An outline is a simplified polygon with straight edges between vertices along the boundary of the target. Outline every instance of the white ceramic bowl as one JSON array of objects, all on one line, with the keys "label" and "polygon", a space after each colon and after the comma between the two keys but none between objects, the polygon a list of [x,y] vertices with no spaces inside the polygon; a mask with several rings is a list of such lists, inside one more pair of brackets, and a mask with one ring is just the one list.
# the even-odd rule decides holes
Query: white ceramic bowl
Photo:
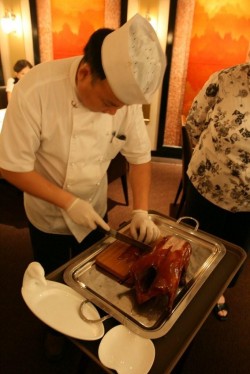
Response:
[{"label": "white ceramic bowl", "polygon": [[107,367],[115,370],[120,374],[144,374],[148,373],[153,364],[155,356],[155,348],[153,342],[149,339],[144,338],[137,335],[124,326],[122,325],[118,325],[107,332],[105,336],[103,337],[99,346],[98,354],[101,362]]}]

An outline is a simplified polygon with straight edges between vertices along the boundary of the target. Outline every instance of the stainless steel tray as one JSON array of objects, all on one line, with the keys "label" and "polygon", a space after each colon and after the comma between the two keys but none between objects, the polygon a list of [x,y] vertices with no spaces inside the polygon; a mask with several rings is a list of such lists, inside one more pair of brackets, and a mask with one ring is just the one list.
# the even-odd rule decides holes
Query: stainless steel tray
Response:
[{"label": "stainless steel tray", "polygon": [[[132,331],[143,337],[153,339],[161,337],[167,333],[196,294],[197,292],[224,256],[226,252],[224,245],[219,241],[215,241],[212,237],[197,230],[197,226],[194,228],[183,223],[183,218],[176,222],[166,217],[152,213],[151,217],[160,229],[162,235],[176,235],[184,239],[189,241],[192,247],[192,253],[187,273],[187,285],[179,288],[175,299],[174,306],[170,314],[166,312],[164,297],[155,300],[151,300],[139,307],[136,302],[134,290],[118,282],[117,280],[106,274],[95,265],[95,259],[97,255],[115,241],[115,239],[109,238],[102,240],[87,250],[64,271],[64,282],[77,291],[94,304],[126,326]],[[127,231],[129,224],[119,230],[121,232]]]}]

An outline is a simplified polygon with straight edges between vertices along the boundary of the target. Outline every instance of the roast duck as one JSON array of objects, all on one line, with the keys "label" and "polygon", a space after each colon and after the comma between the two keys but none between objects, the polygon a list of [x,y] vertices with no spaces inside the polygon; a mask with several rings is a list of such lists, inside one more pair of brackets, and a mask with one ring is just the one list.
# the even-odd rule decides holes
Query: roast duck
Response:
[{"label": "roast duck", "polygon": [[[105,268],[119,278],[123,282],[135,289],[136,299],[139,304],[142,304],[149,300],[158,296],[164,295],[168,297],[167,308],[169,312],[172,310],[174,300],[179,286],[185,285],[186,279],[186,273],[189,263],[192,249],[189,242],[176,236],[170,235],[160,239],[150,253],[142,254],[138,248],[132,247],[128,247],[122,243],[118,244],[116,258],[111,248],[109,253],[97,257],[97,264]],[[108,267],[108,262],[114,264]]]}]

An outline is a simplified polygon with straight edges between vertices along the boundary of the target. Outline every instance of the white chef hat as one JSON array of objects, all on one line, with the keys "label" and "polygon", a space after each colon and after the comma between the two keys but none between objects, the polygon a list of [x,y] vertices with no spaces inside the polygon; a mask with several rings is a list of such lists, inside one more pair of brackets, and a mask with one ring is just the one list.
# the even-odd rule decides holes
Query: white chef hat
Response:
[{"label": "white chef hat", "polygon": [[121,27],[105,37],[102,47],[102,63],[105,74],[112,91],[119,100],[126,104],[147,104],[151,102],[153,94],[161,84],[166,65],[166,58],[163,52],[156,34],[153,28],[147,20],[138,14],[137,14]]}]

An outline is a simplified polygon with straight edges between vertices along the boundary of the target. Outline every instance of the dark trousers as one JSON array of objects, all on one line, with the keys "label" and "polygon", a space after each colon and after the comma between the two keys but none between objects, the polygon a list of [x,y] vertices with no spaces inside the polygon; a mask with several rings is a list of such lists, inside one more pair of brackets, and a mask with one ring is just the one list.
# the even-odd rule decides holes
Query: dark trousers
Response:
[{"label": "dark trousers", "polygon": [[104,237],[104,234],[103,234],[97,230],[94,230],[79,244],[73,235],[68,235],[50,234],[43,232],[39,230],[30,223],[29,224],[29,228],[31,241],[33,252],[34,260],[40,263],[43,267],[45,271],[45,275],[51,272],[65,263]]},{"label": "dark trousers", "polygon": [[[190,216],[197,219],[199,222],[199,229],[239,246],[248,252],[250,245],[250,212],[244,212],[232,213],[213,204],[203,197],[190,182],[187,189],[186,201],[181,216]],[[235,284],[240,272],[235,277],[229,286],[231,287]]]}]

